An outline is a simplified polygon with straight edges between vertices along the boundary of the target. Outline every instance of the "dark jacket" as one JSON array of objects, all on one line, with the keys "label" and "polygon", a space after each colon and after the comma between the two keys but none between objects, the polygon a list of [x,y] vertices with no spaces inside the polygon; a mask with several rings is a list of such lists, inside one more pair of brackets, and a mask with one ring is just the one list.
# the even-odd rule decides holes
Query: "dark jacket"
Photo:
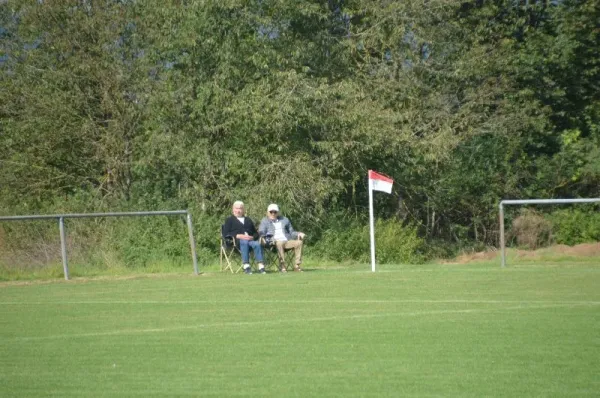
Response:
[{"label": "dark jacket", "polygon": [[253,222],[249,217],[245,216],[244,225],[238,219],[238,218],[231,214],[226,220],[223,227],[223,236],[229,236],[234,237],[238,234],[242,234],[246,233],[249,235],[253,236],[254,239],[258,238],[258,234],[255,226]]}]

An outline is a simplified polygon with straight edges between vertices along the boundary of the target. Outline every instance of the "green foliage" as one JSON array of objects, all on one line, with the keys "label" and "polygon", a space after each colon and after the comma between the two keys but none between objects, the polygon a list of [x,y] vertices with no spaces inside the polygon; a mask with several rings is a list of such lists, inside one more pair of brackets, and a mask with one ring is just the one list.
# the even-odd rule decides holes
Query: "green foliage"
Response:
[{"label": "green foliage", "polygon": [[[146,217],[106,218],[82,218],[65,220],[67,239],[68,262],[76,264],[89,264],[102,269],[110,268],[119,269],[150,268],[154,264],[162,262],[183,268],[191,267],[191,255],[186,222],[182,216],[150,216]],[[32,269],[48,267],[61,262],[59,232],[56,220],[18,221],[0,224],[0,262],[8,266]],[[75,200],[47,204],[41,212],[48,214],[153,210],[142,203],[135,207],[131,202],[120,202],[106,203],[84,193]],[[200,265],[214,264],[218,255],[218,242],[220,217],[212,217],[191,208],[192,215],[196,211],[197,216],[193,216],[198,259]],[[180,204],[173,202],[164,204],[161,210],[172,210],[185,208]],[[19,214],[29,214],[31,210],[19,209]]]},{"label": "green foliage", "polygon": [[[183,2],[136,1],[102,2],[10,0],[0,4],[0,214],[28,214],[53,209],[106,210],[188,208],[202,221],[199,248],[207,264],[214,249],[213,233],[235,199],[246,201],[252,218],[260,219],[268,202],[278,202],[297,227],[319,237],[335,212],[348,220],[365,213],[367,202],[366,170],[377,169],[395,178],[394,194],[375,198],[380,217],[417,226],[420,238],[455,245],[496,245],[497,201],[507,197],[600,197],[600,93],[597,87],[600,70],[599,2],[573,0],[550,2],[411,0],[391,2],[366,1],[194,0]],[[174,224],[146,221],[125,231],[123,241],[114,242],[106,235],[98,237],[126,263],[147,264],[163,241],[168,258],[182,258],[185,248]],[[132,247],[139,235],[145,243],[140,248]],[[357,229],[350,223],[335,230]],[[343,247],[349,258],[359,258]],[[155,229],[164,231],[150,238]]]},{"label": "green foliage", "polygon": [[[423,239],[417,236],[417,229],[412,226],[404,226],[395,220],[377,220],[375,225],[376,261],[383,264],[399,263],[412,264],[422,263],[425,258],[424,254],[425,246]],[[313,253],[321,257],[339,261],[353,261],[366,263],[370,261],[370,249],[369,226],[355,222],[337,222],[324,232],[322,238],[317,242]]]},{"label": "green foliage", "polygon": [[550,213],[547,217],[552,224],[553,228],[552,234],[555,242],[560,244],[573,245],[588,242],[596,242],[600,241],[600,214],[597,210],[569,209],[563,209]]},{"label": "green foliage", "polygon": [[376,258],[379,263],[390,264],[400,263],[403,264],[418,264],[424,261],[425,244],[422,238],[417,237],[417,229],[413,226],[404,226],[400,223],[394,220],[378,220],[375,225],[376,253]]}]

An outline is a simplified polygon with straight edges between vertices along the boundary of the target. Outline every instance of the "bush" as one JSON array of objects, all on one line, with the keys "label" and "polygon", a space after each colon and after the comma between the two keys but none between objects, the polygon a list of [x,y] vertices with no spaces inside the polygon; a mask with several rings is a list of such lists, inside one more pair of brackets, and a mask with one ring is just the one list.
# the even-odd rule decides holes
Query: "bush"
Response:
[{"label": "bush", "polygon": [[[377,220],[375,228],[376,254],[377,263],[422,263],[424,259],[424,241],[417,236],[417,229],[412,226],[405,226],[394,220]],[[369,226],[355,222],[349,224],[339,223],[325,230],[319,242],[315,245],[313,253],[327,259],[338,261],[347,261],[370,262],[370,247]]]},{"label": "bush", "polygon": [[578,209],[565,209],[559,210],[547,215],[547,219],[553,224],[552,232],[554,241],[560,244],[573,245],[588,242],[593,242],[600,241],[600,214],[597,210],[580,208]]},{"label": "bush", "polygon": [[[425,245],[423,239],[419,238],[417,234],[417,228],[412,226],[405,226],[393,220],[382,221],[378,220],[375,227],[376,254],[376,258],[379,263],[421,263],[425,261],[424,254]],[[365,229],[368,234],[368,227]]]},{"label": "bush", "polygon": [[[146,217],[65,219],[68,261],[74,264],[84,264],[88,267],[102,269],[121,267],[125,268],[146,267],[158,263],[166,263],[176,266],[187,267],[191,261],[191,257],[187,229],[184,216],[154,216]],[[0,225],[0,263],[13,268],[25,269],[47,267],[61,262],[59,230],[57,220],[45,220],[41,221],[17,221]],[[181,203],[164,203],[160,205],[131,204],[118,202],[108,205],[87,196],[45,205],[44,209],[4,209],[7,214],[50,214],[83,213],[113,211],[156,210],[186,208]],[[220,217],[207,216],[197,208],[193,218],[199,265],[213,264],[218,257]]]},{"label": "bush", "polygon": [[516,238],[517,243],[519,246],[526,247],[530,249],[536,249],[540,247],[548,246],[551,242],[552,236],[552,225],[550,221],[546,219],[540,214],[532,210],[526,208],[521,211],[519,216],[513,220],[511,232],[512,237]]}]

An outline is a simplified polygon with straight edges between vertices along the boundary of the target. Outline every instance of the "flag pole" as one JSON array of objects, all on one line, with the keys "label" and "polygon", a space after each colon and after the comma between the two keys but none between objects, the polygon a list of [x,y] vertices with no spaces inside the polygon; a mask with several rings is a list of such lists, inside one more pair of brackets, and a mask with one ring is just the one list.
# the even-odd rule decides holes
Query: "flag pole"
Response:
[{"label": "flag pole", "polygon": [[392,191],[393,180],[389,177],[378,173],[372,170],[368,170],[368,180],[369,202],[370,231],[371,264],[372,272],[375,272],[375,244],[374,225],[373,194],[373,190],[383,191],[391,195]]},{"label": "flag pole", "polygon": [[373,202],[373,192],[371,179],[369,179],[369,206],[370,228],[370,238],[371,260],[371,266],[372,272],[375,272],[375,246],[374,225]]}]

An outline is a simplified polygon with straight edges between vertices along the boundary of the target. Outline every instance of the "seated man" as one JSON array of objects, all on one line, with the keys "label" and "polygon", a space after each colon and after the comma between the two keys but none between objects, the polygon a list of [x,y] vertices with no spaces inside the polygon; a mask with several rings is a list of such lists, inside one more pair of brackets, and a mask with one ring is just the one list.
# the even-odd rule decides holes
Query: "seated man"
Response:
[{"label": "seated man", "polygon": [[245,212],[244,203],[240,201],[236,201],[233,205],[232,212],[233,214],[226,219],[223,228],[223,235],[233,237],[236,241],[236,245],[239,249],[241,253],[243,270],[247,274],[252,274],[249,262],[249,251],[251,247],[254,252],[255,259],[258,263],[260,273],[264,275],[265,271],[263,261],[262,248],[259,241],[255,240],[258,236],[255,226],[251,219],[245,216]]},{"label": "seated man", "polygon": [[279,215],[279,208],[277,204],[269,204],[267,211],[267,217],[262,218],[259,228],[259,234],[262,236],[270,236],[276,244],[281,272],[286,272],[285,263],[285,249],[295,249],[295,266],[294,270],[299,272],[303,271],[300,267],[303,242],[302,240],[306,235],[301,232],[296,232],[293,228],[288,218]]}]

